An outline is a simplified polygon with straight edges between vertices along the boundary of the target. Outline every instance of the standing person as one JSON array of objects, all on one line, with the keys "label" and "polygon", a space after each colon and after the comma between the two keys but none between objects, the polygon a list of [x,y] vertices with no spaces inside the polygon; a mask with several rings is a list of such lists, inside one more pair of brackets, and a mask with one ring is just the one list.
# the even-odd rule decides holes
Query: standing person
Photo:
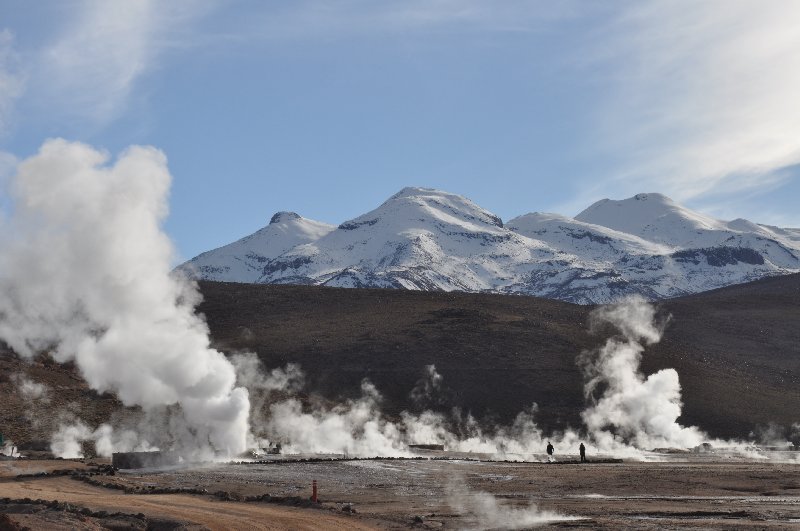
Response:
[{"label": "standing person", "polygon": [[580,457],[581,462],[586,462],[586,452],[585,445],[581,442],[579,447]]},{"label": "standing person", "polygon": [[553,445],[548,441],[548,443],[546,449],[548,456],[548,461],[551,462],[553,461],[553,457],[554,449]]}]

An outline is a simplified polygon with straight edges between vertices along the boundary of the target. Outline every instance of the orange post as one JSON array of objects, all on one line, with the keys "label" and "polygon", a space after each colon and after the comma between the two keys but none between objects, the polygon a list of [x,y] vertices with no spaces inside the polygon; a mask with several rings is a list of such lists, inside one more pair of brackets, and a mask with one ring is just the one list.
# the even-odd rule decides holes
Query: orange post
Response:
[{"label": "orange post", "polygon": [[312,492],[311,501],[316,503],[318,501],[317,492],[317,481],[313,479],[312,488]]}]

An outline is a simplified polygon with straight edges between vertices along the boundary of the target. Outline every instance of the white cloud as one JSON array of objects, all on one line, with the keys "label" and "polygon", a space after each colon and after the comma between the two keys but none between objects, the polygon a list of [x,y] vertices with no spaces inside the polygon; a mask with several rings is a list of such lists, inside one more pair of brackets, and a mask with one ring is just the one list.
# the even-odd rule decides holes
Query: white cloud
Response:
[{"label": "white cloud", "polygon": [[88,2],[72,27],[55,43],[44,51],[41,65],[52,82],[50,89],[68,99],[75,108],[82,111],[90,109],[97,119],[113,114],[128,96],[133,83],[146,69],[154,54],[151,43],[155,36],[158,22],[155,16],[152,2],[143,1],[132,3],[102,2]]},{"label": "white cloud", "polygon": [[137,82],[147,73],[157,67],[160,58],[171,49],[185,46],[188,25],[212,7],[212,1],[159,2],[155,0],[116,1],[83,0],[64,24],[61,32],[54,41],[46,44],[32,58],[38,92],[37,97],[43,102],[51,101],[51,112],[95,124],[104,125],[120,115],[124,111]]},{"label": "white cloud", "polygon": [[635,4],[597,38],[593,58],[611,71],[611,95],[599,113],[600,125],[597,141],[603,149],[621,160],[617,182],[590,191],[587,195],[607,195],[609,187],[618,193],[659,190],[681,201],[778,186],[787,174],[773,172],[800,161],[800,48],[800,2],[732,0],[687,1],[657,0]]},{"label": "white cloud", "polygon": [[[499,31],[521,31],[576,11],[572,0],[555,6],[543,1],[515,0],[499,4],[485,0],[419,0],[375,2],[349,0],[333,3],[316,0],[300,0],[281,6],[266,4],[245,9],[220,9],[220,17],[205,28],[200,28],[200,21],[219,7],[229,7],[217,0],[184,0],[172,2],[153,0],[78,0],[69,4],[56,4],[57,8],[42,6],[42,18],[56,18],[55,31],[43,38],[33,38],[22,52],[30,78],[25,97],[36,103],[29,107],[48,116],[48,123],[63,121],[76,124],[103,127],[126,112],[142,78],[165,63],[170,52],[197,47],[212,48],[229,39],[249,44],[262,39],[311,38],[369,33],[404,32],[417,29],[446,28]],[[22,93],[20,77],[10,75],[7,65],[16,56],[11,54],[12,34],[0,31],[0,131],[6,126],[5,119]]]}]

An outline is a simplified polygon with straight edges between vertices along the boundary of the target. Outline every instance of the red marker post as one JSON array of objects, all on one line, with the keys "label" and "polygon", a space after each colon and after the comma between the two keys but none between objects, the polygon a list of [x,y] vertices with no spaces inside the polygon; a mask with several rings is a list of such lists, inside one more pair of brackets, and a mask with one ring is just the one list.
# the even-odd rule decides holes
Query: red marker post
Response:
[{"label": "red marker post", "polygon": [[317,481],[313,479],[312,486],[312,492],[311,501],[316,503],[317,501],[318,503],[318,497],[317,492],[318,494],[317,485]]}]

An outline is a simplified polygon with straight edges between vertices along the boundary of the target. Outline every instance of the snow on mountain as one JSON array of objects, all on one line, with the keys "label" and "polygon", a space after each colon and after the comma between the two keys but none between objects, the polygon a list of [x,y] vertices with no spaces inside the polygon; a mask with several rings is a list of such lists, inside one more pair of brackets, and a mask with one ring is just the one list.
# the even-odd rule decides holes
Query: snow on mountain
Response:
[{"label": "snow on mountain", "polygon": [[499,218],[467,199],[457,195],[424,188],[404,188],[375,210],[342,224],[335,230],[314,242],[299,246],[267,264],[259,282],[270,283],[317,284],[344,287],[378,286],[411,289],[430,289],[476,291],[495,290],[513,278],[512,268],[518,262],[524,263],[545,257],[552,258],[556,252],[541,242],[530,240],[505,228]]},{"label": "snow on mountain", "polygon": [[696,254],[706,256],[712,254],[728,253],[732,256],[740,256],[742,261],[761,260],[750,251],[755,252],[778,268],[797,268],[798,239],[792,237],[792,231],[783,229],[773,230],[743,219],[726,222],[689,210],[661,194],[650,193],[637,195],[628,199],[617,201],[605,199],[597,202],[576,216],[577,220],[633,234],[650,241],[672,246],[674,252],[685,251],[684,255],[692,254],[691,250],[697,250]]},{"label": "snow on mountain", "polygon": [[674,202],[666,196],[656,193],[640,193],[631,198],[620,200],[603,199],[590,206],[574,218],[579,221],[605,227],[637,236],[650,241],[677,246],[692,245],[696,231],[720,231],[726,229],[725,223],[690,210]]},{"label": "snow on mountain", "polygon": [[603,226],[580,221],[557,214],[541,213],[536,212],[517,217],[507,223],[508,228],[527,237],[540,240],[563,250],[567,247],[573,252],[602,259],[617,256],[621,254],[662,254],[671,251],[669,246],[646,240],[640,237]]},{"label": "snow on mountain", "polygon": [[298,245],[317,240],[332,231],[336,226],[304,218],[293,212],[278,212],[271,219],[267,226],[231,244],[203,253],[178,267],[194,278],[220,281],[254,283],[261,277],[263,268],[266,263]]},{"label": "snow on mountain", "polygon": [[500,218],[459,195],[426,188],[405,188],[374,210],[336,227],[305,219],[291,213],[276,214],[269,226],[239,241],[201,255],[179,267],[196,278],[244,282],[322,285],[344,287],[385,287],[405,289],[479,291],[536,295],[582,303],[604,303],[633,292],[655,299],[693,293],[768,276],[800,271],[800,230],[766,226],[739,219],[727,223],[692,211],[659,194],[640,194],[622,201],[601,200],[573,219],[556,214],[531,213],[515,218],[504,225]]}]

